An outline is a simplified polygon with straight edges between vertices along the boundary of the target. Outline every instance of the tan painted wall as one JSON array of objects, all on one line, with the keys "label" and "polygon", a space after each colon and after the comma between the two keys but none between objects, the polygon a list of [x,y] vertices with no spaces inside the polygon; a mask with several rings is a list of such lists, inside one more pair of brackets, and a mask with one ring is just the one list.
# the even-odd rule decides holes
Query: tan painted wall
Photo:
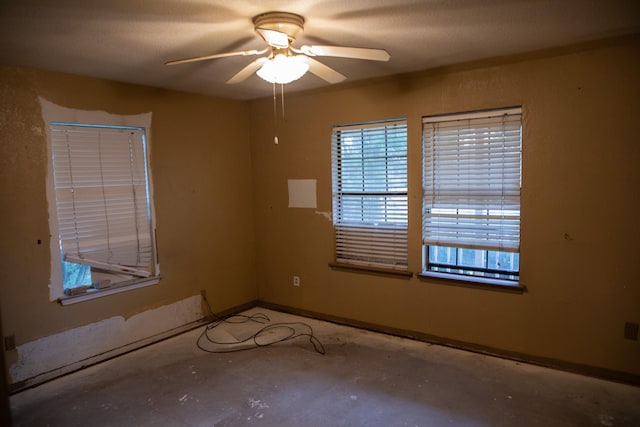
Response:
[{"label": "tan painted wall", "polygon": [[[15,335],[17,345],[115,316],[129,317],[156,307],[173,303],[205,291],[215,311],[220,311],[255,300],[256,294],[250,153],[248,125],[249,109],[246,103],[29,69],[0,67],[0,235],[1,309],[4,335]],[[160,284],[65,307],[49,301],[48,281],[50,272],[49,233],[45,183],[48,165],[43,121],[38,100],[39,96],[64,107],[87,110],[101,110],[116,114],[134,114],[151,112],[150,149],[162,279]],[[7,363],[15,362],[16,355],[8,352]]]},{"label": "tan painted wall", "polygon": [[[640,342],[623,339],[624,321],[640,322],[640,282],[635,274],[640,257],[640,228],[638,222],[640,171],[640,124],[638,104],[640,97],[640,41],[636,38],[576,51],[551,53],[404,76],[299,95],[285,94],[286,119],[280,124],[279,145],[274,145],[273,104],[271,98],[251,102],[251,129],[259,299],[272,303],[386,327],[413,331],[500,350],[640,375]],[[330,131],[334,124],[407,117],[409,129],[410,269],[418,273],[421,268],[420,224],[421,206],[421,116],[458,112],[518,105],[524,106],[521,280],[529,291],[521,295],[449,285],[435,280],[394,278],[333,270],[327,265],[333,258],[332,224],[318,212],[331,212]],[[318,179],[318,209],[288,209],[287,179]],[[291,286],[294,273],[302,277],[299,289]]]},{"label": "tan painted wall", "polygon": [[[286,94],[286,120],[279,125],[280,145],[274,145],[273,100],[265,99],[246,103],[34,70],[0,67],[0,286],[3,334],[14,334],[18,345],[115,316],[128,317],[205,291],[217,312],[258,298],[294,308],[510,351],[640,375],[640,342],[622,339],[624,321],[640,322],[640,282],[633,274],[639,255],[640,228],[636,222],[639,199],[635,196],[640,179],[640,125],[636,103],[640,96],[640,41],[635,39],[583,51],[480,64],[335,87],[300,95]],[[405,116],[409,121],[410,230],[410,269],[420,271],[420,116],[514,105],[524,106],[524,173],[521,277],[529,292],[519,295],[447,285],[431,280],[393,278],[331,270],[327,264],[333,257],[332,225],[324,215],[331,211],[330,134],[332,125]],[[162,280],[158,285],[65,307],[49,301],[49,238],[45,184],[47,163],[45,135],[37,96],[66,107],[122,114],[152,112],[151,154]],[[287,179],[318,179],[318,209],[287,209]],[[292,274],[301,276],[301,288],[292,287]],[[15,362],[15,354],[8,352],[7,363]]]}]

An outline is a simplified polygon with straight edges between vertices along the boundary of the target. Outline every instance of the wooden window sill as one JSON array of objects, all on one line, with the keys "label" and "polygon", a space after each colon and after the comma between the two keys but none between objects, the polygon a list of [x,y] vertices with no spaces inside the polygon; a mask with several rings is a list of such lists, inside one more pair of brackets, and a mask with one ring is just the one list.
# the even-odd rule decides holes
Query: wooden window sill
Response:
[{"label": "wooden window sill", "polygon": [[352,264],[343,263],[335,262],[330,262],[329,265],[333,269],[349,271],[364,273],[379,274],[404,277],[409,278],[413,276],[412,272],[405,270],[401,270],[389,268],[383,268]]}]

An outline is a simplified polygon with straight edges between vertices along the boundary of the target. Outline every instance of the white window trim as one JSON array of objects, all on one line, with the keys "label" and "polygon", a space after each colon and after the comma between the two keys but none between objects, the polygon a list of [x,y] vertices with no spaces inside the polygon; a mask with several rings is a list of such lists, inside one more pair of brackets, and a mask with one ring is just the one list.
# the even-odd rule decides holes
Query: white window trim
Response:
[{"label": "white window trim", "polygon": [[[39,97],[46,134],[48,172],[47,173],[46,192],[49,209],[50,247],[51,261],[51,272],[49,284],[49,295],[50,301],[59,301],[64,305],[71,304],[155,284],[159,282],[160,269],[156,259],[156,276],[129,285],[117,286],[103,290],[97,290],[83,294],[72,296],[65,295],[62,279],[62,271],[58,235],[58,223],[56,209],[50,207],[55,206],[55,190],[51,160],[52,153],[51,138],[49,131],[49,123],[54,122],[81,123],[92,123],[109,126],[124,126],[145,128],[147,141],[150,141],[150,131],[152,115],[150,112],[136,115],[120,115],[112,114],[102,111],[94,111],[80,110],[59,106],[41,97]],[[151,176],[151,168],[150,167],[148,173],[150,197],[153,201],[153,180]],[[153,203],[151,203],[151,226],[155,231],[155,213]],[[146,150],[151,150],[149,144]]]}]

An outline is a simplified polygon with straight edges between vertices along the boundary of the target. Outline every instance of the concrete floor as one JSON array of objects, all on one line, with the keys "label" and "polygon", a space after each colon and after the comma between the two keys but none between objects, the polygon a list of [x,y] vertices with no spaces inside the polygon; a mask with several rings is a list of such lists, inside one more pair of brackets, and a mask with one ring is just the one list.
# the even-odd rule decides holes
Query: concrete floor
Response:
[{"label": "concrete floor", "polygon": [[[206,353],[195,346],[205,327],[198,329],[11,396],[10,401],[15,426],[432,426],[640,426],[640,388],[572,374],[449,348],[370,332],[262,309],[256,307],[245,314],[265,313],[272,322],[303,322],[310,325],[326,351],[325,355],[318,354],[307,337],[299,337],[282,343],[246,351],[222,354]],[[225,325],[210,331],[219,342],[246,338],[266,325],[254,322]],[[257,338],[260,344],[308,331],[302,324],[290,324],[288,328],[268,329]],[[205,340],[202,347],[227,351],[235,346],[214,346]]]}]

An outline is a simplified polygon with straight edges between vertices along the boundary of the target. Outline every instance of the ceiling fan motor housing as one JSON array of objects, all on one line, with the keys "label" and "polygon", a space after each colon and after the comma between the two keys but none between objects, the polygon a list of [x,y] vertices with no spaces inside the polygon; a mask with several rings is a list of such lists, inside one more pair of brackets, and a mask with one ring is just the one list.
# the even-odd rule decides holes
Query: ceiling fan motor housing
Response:
[{"label": "ceiling fan motor housing", "polygon": [[258,15],[253,18],[253,22],[256,30],[259,28],[276,31],[286,34],[288,37],[291,44],[303,31],[304,27],[304,18],[301,16],[296,14],[285,12],[267,12],[262,14]]}]

